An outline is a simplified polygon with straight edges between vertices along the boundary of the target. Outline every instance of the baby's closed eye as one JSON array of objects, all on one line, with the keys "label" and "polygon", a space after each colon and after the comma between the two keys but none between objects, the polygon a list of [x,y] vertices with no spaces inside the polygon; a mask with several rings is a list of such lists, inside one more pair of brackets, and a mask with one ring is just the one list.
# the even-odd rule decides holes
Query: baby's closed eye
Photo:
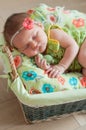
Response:
[{"label": "baby's closed eye", "polygon": [[24,51],[29,48],[29,44],[28,44],[23,47],[24,48],[19,49],[20,51]]}]

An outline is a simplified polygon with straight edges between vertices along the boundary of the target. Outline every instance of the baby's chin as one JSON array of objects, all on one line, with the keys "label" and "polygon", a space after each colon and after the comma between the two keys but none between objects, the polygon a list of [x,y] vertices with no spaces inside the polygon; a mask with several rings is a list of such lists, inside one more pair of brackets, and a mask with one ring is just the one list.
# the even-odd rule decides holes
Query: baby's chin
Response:
[{"label": "baby's chin", "polygon": [[39,53],[44,53],[46,51],[44,50],[40,50]]},{"label": "baby's chin", "polygon": [[41,53],[45,52],[46,48],[47,47],[40,47],[39,52]]}]

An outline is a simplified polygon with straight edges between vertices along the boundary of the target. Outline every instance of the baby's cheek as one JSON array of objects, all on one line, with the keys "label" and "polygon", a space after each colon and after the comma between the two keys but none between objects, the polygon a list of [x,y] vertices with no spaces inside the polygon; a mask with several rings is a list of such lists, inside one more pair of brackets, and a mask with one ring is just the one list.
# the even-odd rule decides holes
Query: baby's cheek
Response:
[{"label": "baby's cheek", "polygon": [[40,53],[43,53],[46,49],[46,45],[43,44],[40,48]]}]

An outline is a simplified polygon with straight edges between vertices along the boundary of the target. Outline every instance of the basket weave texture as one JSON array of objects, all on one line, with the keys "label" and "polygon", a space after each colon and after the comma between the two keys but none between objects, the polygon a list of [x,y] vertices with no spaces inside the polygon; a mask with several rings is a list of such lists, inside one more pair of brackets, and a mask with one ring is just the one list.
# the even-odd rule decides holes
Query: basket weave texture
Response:
[{"label": "basket weave texture", "polygon": [[28,122],[33,123],[42,121],[46,120],[59,118],[63,115],[71,114],[71,113],[75,112],[79,112],[85,110],[86,110],[86,99],[84,100],[82,100],[74,102],[67,103],[56,105],[47,106],[39,107],[30,107],[26,105],[22,104],[23,111],[25,115],[25,117],[27,121]]}]

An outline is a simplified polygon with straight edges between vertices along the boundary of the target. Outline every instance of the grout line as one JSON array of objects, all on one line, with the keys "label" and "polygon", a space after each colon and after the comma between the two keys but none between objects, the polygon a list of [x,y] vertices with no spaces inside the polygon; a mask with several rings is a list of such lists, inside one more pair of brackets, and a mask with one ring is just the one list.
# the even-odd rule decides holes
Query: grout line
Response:
[{"label": "grout line", "polygon": [[73,116],[80,126],[86,125],[86,120],[83,115],[82,113],[74,113]]}]

